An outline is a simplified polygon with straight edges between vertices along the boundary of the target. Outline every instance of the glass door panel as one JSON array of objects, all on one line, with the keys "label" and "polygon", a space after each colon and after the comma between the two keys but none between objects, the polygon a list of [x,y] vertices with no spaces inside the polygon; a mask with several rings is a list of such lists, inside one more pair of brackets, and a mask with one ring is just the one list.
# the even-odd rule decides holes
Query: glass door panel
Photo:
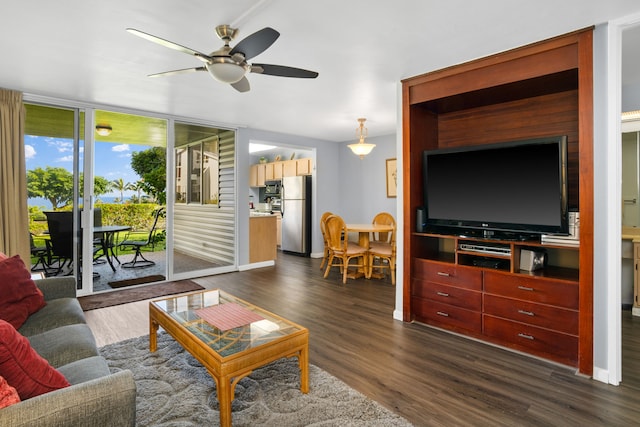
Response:
[{"label": "glass door panel", "polygon": [[175,144],[173,156],[174,166],[174,191],[172,240],[172,270],[175,278],[186,278],[233,270],[236,261],[235,222],[235,132],[230,130],[185,123],[176,122],[174,127],[175,135]]},{"label": "glass door panel", "polygon": [[[167,142],[167,120],[156,118],[96,109],[92,168],[94,177],[93,193],[94,223],[93,234],[96,253],[94,264],[93,292],[106,291],[122,287],[161,281],[167,278],[167,255],[165,247],[166,156]],[[156,222],[156,214],[161,212]]]},{"label": "glass door panel", "polygon": [[82,172],[80,158],[84,141],[80,137],[84,130],[82,123],[84,116],[78,109],[56,107],[38,104],[26,103],[25,145],[29,215],[29,225],[33,246],[41,248],[40,256],[32,258],[35,269],[48,276],[57,275],[74,275],[77,279],[81,288],[79,255],[83,252],[78,248],[79,238],[78,204],[73,202],[79,199],[79,178]]}]

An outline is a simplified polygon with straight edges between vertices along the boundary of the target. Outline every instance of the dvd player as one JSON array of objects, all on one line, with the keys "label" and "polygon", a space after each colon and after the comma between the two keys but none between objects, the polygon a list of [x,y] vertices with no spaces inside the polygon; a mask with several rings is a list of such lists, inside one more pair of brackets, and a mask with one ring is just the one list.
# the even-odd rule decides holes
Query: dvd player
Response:
[{"label": "dvd player", "polygon": [[489,254],[506,255],[511,256],[511,248],[507,246],[496,246],[479,244],[465,243],[459,243],[459,249],[463,251],[475,252]]}]

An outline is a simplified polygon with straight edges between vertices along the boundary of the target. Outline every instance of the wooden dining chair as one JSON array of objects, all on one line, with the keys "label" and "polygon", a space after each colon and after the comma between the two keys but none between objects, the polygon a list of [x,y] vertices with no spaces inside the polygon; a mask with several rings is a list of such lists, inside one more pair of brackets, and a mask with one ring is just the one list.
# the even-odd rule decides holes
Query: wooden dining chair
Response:
[{"label": "wooden dining chair", "polygon": [[327,234],[326,229],[326,221],[329,216],[333,215],[333,213],[327,211],[322,214],[320,221],[320,227],[323,239],[324,244],[323,253],[323,257],[321,262],[320,269],[323,269],[329,257],[329,247]]},{"label": "wooden dining chair", "polygon": [[396,252],[396,223],[394,218],[390,213],[383,212],[376,215],[371,223],[375,224],[388,225],[394,226],[392,232],[382,232],[374,233],[370,240],[369,251],[369,261],[368,259],[369,271],[368,276],[371,277],[374,269],[384,272],[384,270],[389,270],[391,278],[392,284],[395,284]]},{"label": "wooden dining chair", "polygon": [[[332,267],[340,267],[343,278],[343,285],[346,281],[349,267],[354,267],[361,268],[368,278],[368,254],[367,249],[362,247],[355,243],[349,241],[347,237],[348,235],[346,225],[344,221],[340,216],[334,215],[330,215],[326,221],[326,229],[328,237],[329,251],[329,256],[324,276],[326,279]],[[349,263],[353,258],[360,261],[355,264]]]}]

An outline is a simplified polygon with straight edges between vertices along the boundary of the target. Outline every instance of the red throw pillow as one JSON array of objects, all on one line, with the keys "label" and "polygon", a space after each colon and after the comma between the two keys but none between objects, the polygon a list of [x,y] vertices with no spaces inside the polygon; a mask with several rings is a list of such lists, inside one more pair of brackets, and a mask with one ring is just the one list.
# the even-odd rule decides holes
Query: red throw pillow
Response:
[{"label": "red throw pillow", "polygon": [[4,377],[11,386],[15,387],[21,399],[23,400],[62,388],[71,386],[65,377],[54,368],[31,347],[27,338],[18,333],[12,325],[0,319],[0,376]]},{"label": "red throw pillow", "polygon": [[1,252],[0,253],[0,261],[2,261],[8,259],[9,257],[5,254]]},{"label": "red throw pillow", "polygon": [[9,385],[5,379],[0,376],[0,409],[14,404],[20,402],[20,398],[15,388]]},{"label": "red throw pillow", "polygon": [[26,320],[29,315],[36,312],[46,305],[42,292],[38,289],[31,277],[31,274],[18,254],[0,262],[0,319],[5,320],[12,324],[14,328],[18,329]]}]

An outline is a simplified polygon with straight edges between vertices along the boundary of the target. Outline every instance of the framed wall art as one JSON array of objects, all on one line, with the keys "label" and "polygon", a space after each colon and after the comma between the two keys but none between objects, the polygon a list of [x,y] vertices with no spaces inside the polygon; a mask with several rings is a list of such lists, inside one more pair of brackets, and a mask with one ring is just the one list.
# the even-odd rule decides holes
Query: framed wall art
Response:
[{"label": "framed wall art", "polygon": [[397,197],[397,158],[392,158],[390,159],[386,159],[386,189],[388,198],[392,198]]}]

